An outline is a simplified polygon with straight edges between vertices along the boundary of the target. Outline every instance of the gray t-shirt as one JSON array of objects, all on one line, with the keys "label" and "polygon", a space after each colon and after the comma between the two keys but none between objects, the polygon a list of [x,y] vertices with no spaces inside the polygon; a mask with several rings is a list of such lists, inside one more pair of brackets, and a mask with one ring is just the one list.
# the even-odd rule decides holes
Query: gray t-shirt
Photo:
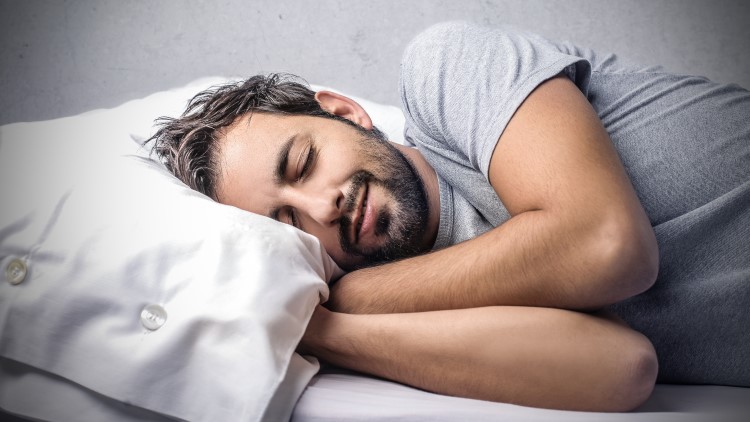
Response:
[{"label": "gray t-shirt", "polygon": [[588,98],[606,128],[656,232],[660,250],[660,273],[654,288],[610,308],[653,341],[660,358],[661,381],[750,385],[750,240],[750,93],[738,86],[713,83],[705,78],[670,74],[657,67],[648,68],[625,63],[613,55],[602,55],[564,43],[555,43],[529,33],[507,28],[485,28],[455,21],[431,27],[408,45],[402,60],[400,90],[406,122],[405,139],[415,144],[438,173],[440,192],[440,221],[435,250],[469,239],[505,222],[510,216],[488,181],[489,162],[498,139],[518,107],[538,84],[561,73],[570,78]]}]

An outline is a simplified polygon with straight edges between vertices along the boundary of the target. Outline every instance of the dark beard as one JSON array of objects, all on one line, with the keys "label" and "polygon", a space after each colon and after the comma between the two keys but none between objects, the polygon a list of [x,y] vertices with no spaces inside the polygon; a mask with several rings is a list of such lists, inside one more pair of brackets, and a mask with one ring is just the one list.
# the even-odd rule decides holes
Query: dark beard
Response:
[{"label": "dark beard", "polygon": [[[346,253],[363,258],[363,262],[357,264],[356,269],[416,255],[422,252],[422,238],[426,229],[428,217],[428,205],[425,187],[421,178],[411,162],[397,149],[382,138],[380,133],[369,134],[362,141],[362,146],[369,159],[378,163],[381,179],[366,170],[358,171],[352,178],[352,185],[346,197],[347,216],[341,217],[339,238],[342,249]],[[355,208],[358,194],[366,182],[369,186],[378,185],[384,188],[396,202],[396,206],[379,210],[376,218],[375,235],[387,234],[388,238],[383,246],[375,250],[361,250],[349,240],[352,222],[347,215]]]}]

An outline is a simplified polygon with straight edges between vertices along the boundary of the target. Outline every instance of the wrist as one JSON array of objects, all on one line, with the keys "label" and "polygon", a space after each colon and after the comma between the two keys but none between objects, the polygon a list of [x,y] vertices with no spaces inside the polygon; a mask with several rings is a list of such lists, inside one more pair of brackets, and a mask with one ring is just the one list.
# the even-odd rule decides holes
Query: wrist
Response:
[{"label": "wrist", "polygon": [[350,355],[350,345],[352,341],[349,337],[350,333],[356,332],[352,327],[351,315],[331,311],[321,306],[319,306],[314,312],[298,349],[300,353],[312,355],[327,362],[340,365],[340,361],[343,356]]},{"label": "wrist", "polygon": [[333,312],[351,314],[358,313],[358,302],[359,297],[358,290],[358,276],[361,270],[346,274],[335,283],[330,289],[329,301],[324,305]]}]

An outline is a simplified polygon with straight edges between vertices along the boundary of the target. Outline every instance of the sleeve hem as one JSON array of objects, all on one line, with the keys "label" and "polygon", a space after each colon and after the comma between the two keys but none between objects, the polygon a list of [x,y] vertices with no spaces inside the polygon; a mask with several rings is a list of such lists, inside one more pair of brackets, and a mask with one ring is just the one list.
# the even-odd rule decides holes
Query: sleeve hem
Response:
[{"label": "sleeve hem", "polygon": [[576,78],[575,71],[567,71],[571,66],[581,62],[586,62],[586,60],[578,57],[564,57],[556,61],[552,64],[537,71],[511,92],[508,98],[507,104],[513,104],[513,107],[509,107],[503,110],[502,114],[495,120],[496,123],[491,126],[479,137],[484,140],[480,158],[480,170],[485,177],[489,180],[489,167],[492,156],[499,140],[516,111],[531,93],[535,89],[544,82],[562,73],[569,77],[574,83]]}]

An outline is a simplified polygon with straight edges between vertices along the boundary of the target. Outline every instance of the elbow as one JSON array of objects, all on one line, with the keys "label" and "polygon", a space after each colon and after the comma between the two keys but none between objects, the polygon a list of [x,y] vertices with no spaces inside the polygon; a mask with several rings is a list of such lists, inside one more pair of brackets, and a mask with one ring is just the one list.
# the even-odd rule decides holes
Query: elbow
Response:
[{"label": "elbow", "polygon": [[603,305],[617,302],[641,293],[652,287],[656,280],[659,267],[659,256],[658,247],[654,233],[648,221],[635,223],[626,219],[618,219],[604,224],[597,237],[594,248],[598,259],[600,287],[607,297],[607,301]]},{"label": "elbow", "polygon": [[655,386],[658,373],[658,362],[656,353],[652,345],[643,335],[636,346],[629,349],[622,358],[621,365],[623,373],[618,386],[612,391],[613,396],[610,401],[612,407],[606,410],[617,412],[631,411],[642,405],[651,395]]}]

